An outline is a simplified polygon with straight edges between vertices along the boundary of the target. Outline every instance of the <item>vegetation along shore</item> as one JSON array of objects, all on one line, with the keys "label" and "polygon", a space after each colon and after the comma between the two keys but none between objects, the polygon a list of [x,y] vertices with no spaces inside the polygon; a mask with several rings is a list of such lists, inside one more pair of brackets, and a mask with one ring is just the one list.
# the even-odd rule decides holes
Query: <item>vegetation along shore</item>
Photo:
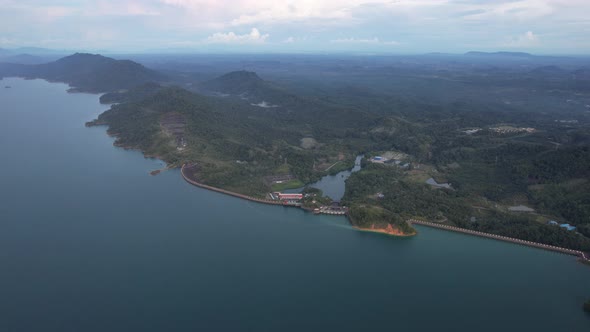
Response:
[{"label": "vegetation along shore", "polygon": [[[0,75],[64,81],[81,91],[102,92],[101,101],[111,107],[86,125],[107,125],[109,133],[117,137],[114,145],[141,150],[147,156],[158,156],[171,168],[189,164],[198,166],[191,169],[190,178],[202,185],[264,201],[278,201],[318,212],[346,213],[353,227],[411,235],[417,233],[406,220],[412,219],[584,252],[590,252],[590,114],[585,97],[590,93],[590,78],[584,69],[547,67],[547,59],[527,56],[527,68],[498,61],[499,67],[481,76],[488,58],[469,54],[453,57],[453,70],[440,72],[441,58],[431,57],[418,58],[419,67],[411,67],[401,58],[380,59],[376,65],[359,65],[358,59],[342,60],[343,70],[320,65],[322,76],[311,70],[287,79],[280,74],[296,67],[286,62],[262,68],[264,79],[253,71],[231,71],[220,65],[204,75],[189,76],[169,70],[164,74],[131,61],[116,60],[92,54],[75,54],[44,65],[1,65]],[[351,175],[346,184],[344,197],[336,204],[319,192],[307,189],[299,201],[269,195],[310,184],[325,176],[351,167],[357,154],[364,154],[362,170]],[[114,81],[107,79],[110,72],[125,76]],[[84,68],[84,77],[70,74]]]}]

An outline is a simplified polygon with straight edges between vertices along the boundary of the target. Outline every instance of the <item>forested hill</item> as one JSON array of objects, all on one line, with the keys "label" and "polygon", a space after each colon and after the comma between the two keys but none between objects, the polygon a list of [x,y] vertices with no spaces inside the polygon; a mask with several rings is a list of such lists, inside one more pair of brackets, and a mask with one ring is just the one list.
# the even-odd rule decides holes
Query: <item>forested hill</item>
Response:
[{"label": "forested hill", "polygon": [[245,71],[235,71],[223,75],[212,80],[205,82],[204,87],[214,91],[230,94],[234,94],[238,95],[244,93],[249,93],[254,92],[259,89],[268,89],[268,84],[259,77],[255,72]]},{"label": "forested hill", "polygon": [[201,87],[205,90],[218,93],[245,98],[252,102],[257,103],[265,101],[272,104],[267,105],[269,106],[290,101],[298,97],[289,92],[280,88],[276,84],[264,80],[258,76],[255,72],[245,71],[234,71],[203,83]]},{"label": "forested hill", "polygon": [[[108,94],[122,102],[114,106],[87,125],[109,125],[109,132],[117,136],[116,145],[140,149],[149,155],[155,155],[173,165],[180,165],[186,162],[198,162],[200,166],[199,180],[207,184],[251,195],[263,195],[272,189],[264,181],[265,177],[276,175],[292,175],[304,183],[312,182],[324,174],[325,169],[336,162],[354,158],[355,151],[341,142],[346,132],[355,128],[366,115],[353,111],[348,112],[333,108],[318,108],[320,125],[314,126],[307,111],[296,117],[290,112],[285,113],[276,108],[260,108],[240,100],[199,95],[177,87],[159,87],[155,86],[129,90],[130,96]],[[342,127],[333,126],[328,118],[341,118]],[[142,99],[134,97],[146,93]],[[344,127],[345,122],[349,122],[349,127]],[[357,142],[352,137],[349,142]]]},{"label": "forested hill", "polygon": [[78,91],[93,92],[107,92],[130,88],[147,82],[162,81],[164,76],[135,62],[128,60],[117,60],[99,55],[82,53],[76,53],[53,62],[36,65],[0,64],[0,77],[17,76],[28,78],[40,78],[52,81],[62,82],[70,84]]}]

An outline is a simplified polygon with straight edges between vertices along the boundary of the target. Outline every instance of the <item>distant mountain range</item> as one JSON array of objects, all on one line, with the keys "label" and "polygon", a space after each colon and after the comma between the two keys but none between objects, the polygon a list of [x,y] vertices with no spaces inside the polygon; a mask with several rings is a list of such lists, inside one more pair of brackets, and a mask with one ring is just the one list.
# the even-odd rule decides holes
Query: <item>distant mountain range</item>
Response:
[{"label": "distant mountain range", "polygon": [[21,64],[39,64],[49,62],[46,58],[39,56],[24,53],[22,54],[10,55],[6,55],[4,56],[0,55],[0,62],[6,63]]},{"label": "distant mountain range", "polygon": [[77,91],[96,92],[107,92],[130,88],[148,82],[161,81],[165,79],[164,75],[135,62],[127,60],[117,60],[99,55],[80,53],[76,53],[53,62],[33,65],[4,63],[0,64],[0,77],[17,76],[28,78],[40,78],[52,81],[64,82],[73,86]]},{"label": "distant mountain range", "polygon": [[5,48],[0,48],[0,55],[14,55],[21,54],[42,55],[53,55],[58,54],[63,55],[72,53],[72,51],[51,49],[36,47],[21,47],[17,48],[13,48],[9,49]]},{"label": "distant mountain range", "polygon": [[463,55],[472,56],[477,56],[498,57],[535,57],[532,54],[523,52],[508,52],[504,51],[494,52],[485,52],[475,51],[471,51],[466,53]]}]

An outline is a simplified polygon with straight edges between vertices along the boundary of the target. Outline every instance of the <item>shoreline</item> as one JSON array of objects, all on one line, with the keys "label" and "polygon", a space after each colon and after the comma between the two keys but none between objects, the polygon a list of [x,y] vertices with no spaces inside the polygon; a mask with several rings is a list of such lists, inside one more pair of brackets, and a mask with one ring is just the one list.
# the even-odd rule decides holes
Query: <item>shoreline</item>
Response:
[{"label": "shoreline", "polygon": [[356,226],[351,226],[356,230],[357,230],[361,232],[368,232],[373,233],[382,234],[394,237],[407,238],[413,237],[417,235],[418,233],[416,232],[411,234],[397,233],[393,233],[387,230],[388,229],[370,228],[363,228]]},{"label": "shoreline", "polygon": [[224,194],[235,197],[244,199],[246,200],[264,204],[273,205],[285,206],[281,202],[264,199],[252,197],[252,196],[245,195],[230,191],[215,187],[204,184],[191,179],[185,175],[184,171],[187,164],[183,164],[180,170],[181,175],[185,181],[193,185],[206,189]]},{"label": "shoreline", "polygon": [[576,256],[583,262],[590,262],[590,258],[582,251],[549,245],[536,242],[519,239],[505,236],[471,230],[458,227],[412,219],[407,221],[412,224],[416,224],[429,227],[471,235],[507,242],[524,245],[530,247]]},{"label": "shoreline", "polygon": [[352,219],[350,215],[346,214],[347,219],[354,229],[364,232],[369,232],[383,234],[390,236],[397,237],[402,237],[404,238],[416,236],[419,233],[414,228],[414,232],[410,234],[403,233],[400,229],[394,229],[392,225],[388,223],[388,227],[384,228],[375,228],[373,223],[370,228],[364,227],[355,226]]},{"label": "shoreline", "polygon": [[[429,227],[471,235],[508,242],[551,251],[558,252],[570,255],[577,256],[583,263],[590,263],[590,258],[582,251],[565,248],[514,238],[494,234],[475,231],[447,225],[438,224],[414,219],[410,219],[406,221],[411,225],[416,224]],[[185,175],[184,171],[186,164],[183,164],[180,170],[184,180],[193,185],[199,187],[235,197],[263,204],[290,207],[296,207],[311,213],[310,209],[300,206],[284,205],[280,202],[257,198],[250,196],[237,193],[200,183],[189,178]],[[412,234],[405,234],[400,231],[397,231],[402,234],[395,234],[391,225],[389,226],[392,230],[373,228],[363,228],[353,225],[350,215],[345,215],[354,229],[359,231],[376,233],[405,238],[415,236],[419,233],[417,231]]]},{"label": "shoreline", "polygon": [[172,164],[165,160],[162,156],[156,155],[148,154],[140,148],[134,147],[129,145],[119,144],[117,140],[120,134],[110,131],[108,124],[104,123],[98,123],[93,120],[85,123],[85,127],[91,128],[94,127],[107,127],[106,132],[107,136],[115,139],[112,144],[114,147],[129,151],[137,151],[141,153],[145,159],[153,159],[161,161],[165,163],[165,166],[162,168],[149,171],[150,175],[154,176],[168,170],[177,168],[179,167]]},{"label": "shoreline", "polygon": [[[237,193],[204,184],[191,179],[184,173],[186,164],[183,164],[180,170],[181,175],[184,180],[190,184],[194,185],[201,188],[206,189],[220,193],[254,202],[263,204],[298,208],[310,213],[314,213],[314,209],[302,206],[286,205],[282,204],[281,202],[257,198],[250,196]],[[339,216],[343,216],[347,218],[353,229],[364,232],[370,232],[384,234],[397,237],[411,237],[417,235],[417,231],[411,234],[405,234],[398,230],[396,232],[391,225],[389,226],[390,230],[386,229],[368,228],[362,228],[353,225],[348,214],[343,214]]]}]

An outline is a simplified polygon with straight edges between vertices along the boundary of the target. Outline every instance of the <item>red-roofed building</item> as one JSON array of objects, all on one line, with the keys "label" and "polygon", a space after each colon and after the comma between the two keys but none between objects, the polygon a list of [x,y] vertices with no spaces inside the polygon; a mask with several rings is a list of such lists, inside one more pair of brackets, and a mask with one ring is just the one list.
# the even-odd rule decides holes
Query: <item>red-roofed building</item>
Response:
[{"label": "red-roofed building", "polygon": [[280,200],[300,200],[303,198],[303,194],[293,193],[283,193],[275,192],[277,193],[273,193],[278,196]]}]

